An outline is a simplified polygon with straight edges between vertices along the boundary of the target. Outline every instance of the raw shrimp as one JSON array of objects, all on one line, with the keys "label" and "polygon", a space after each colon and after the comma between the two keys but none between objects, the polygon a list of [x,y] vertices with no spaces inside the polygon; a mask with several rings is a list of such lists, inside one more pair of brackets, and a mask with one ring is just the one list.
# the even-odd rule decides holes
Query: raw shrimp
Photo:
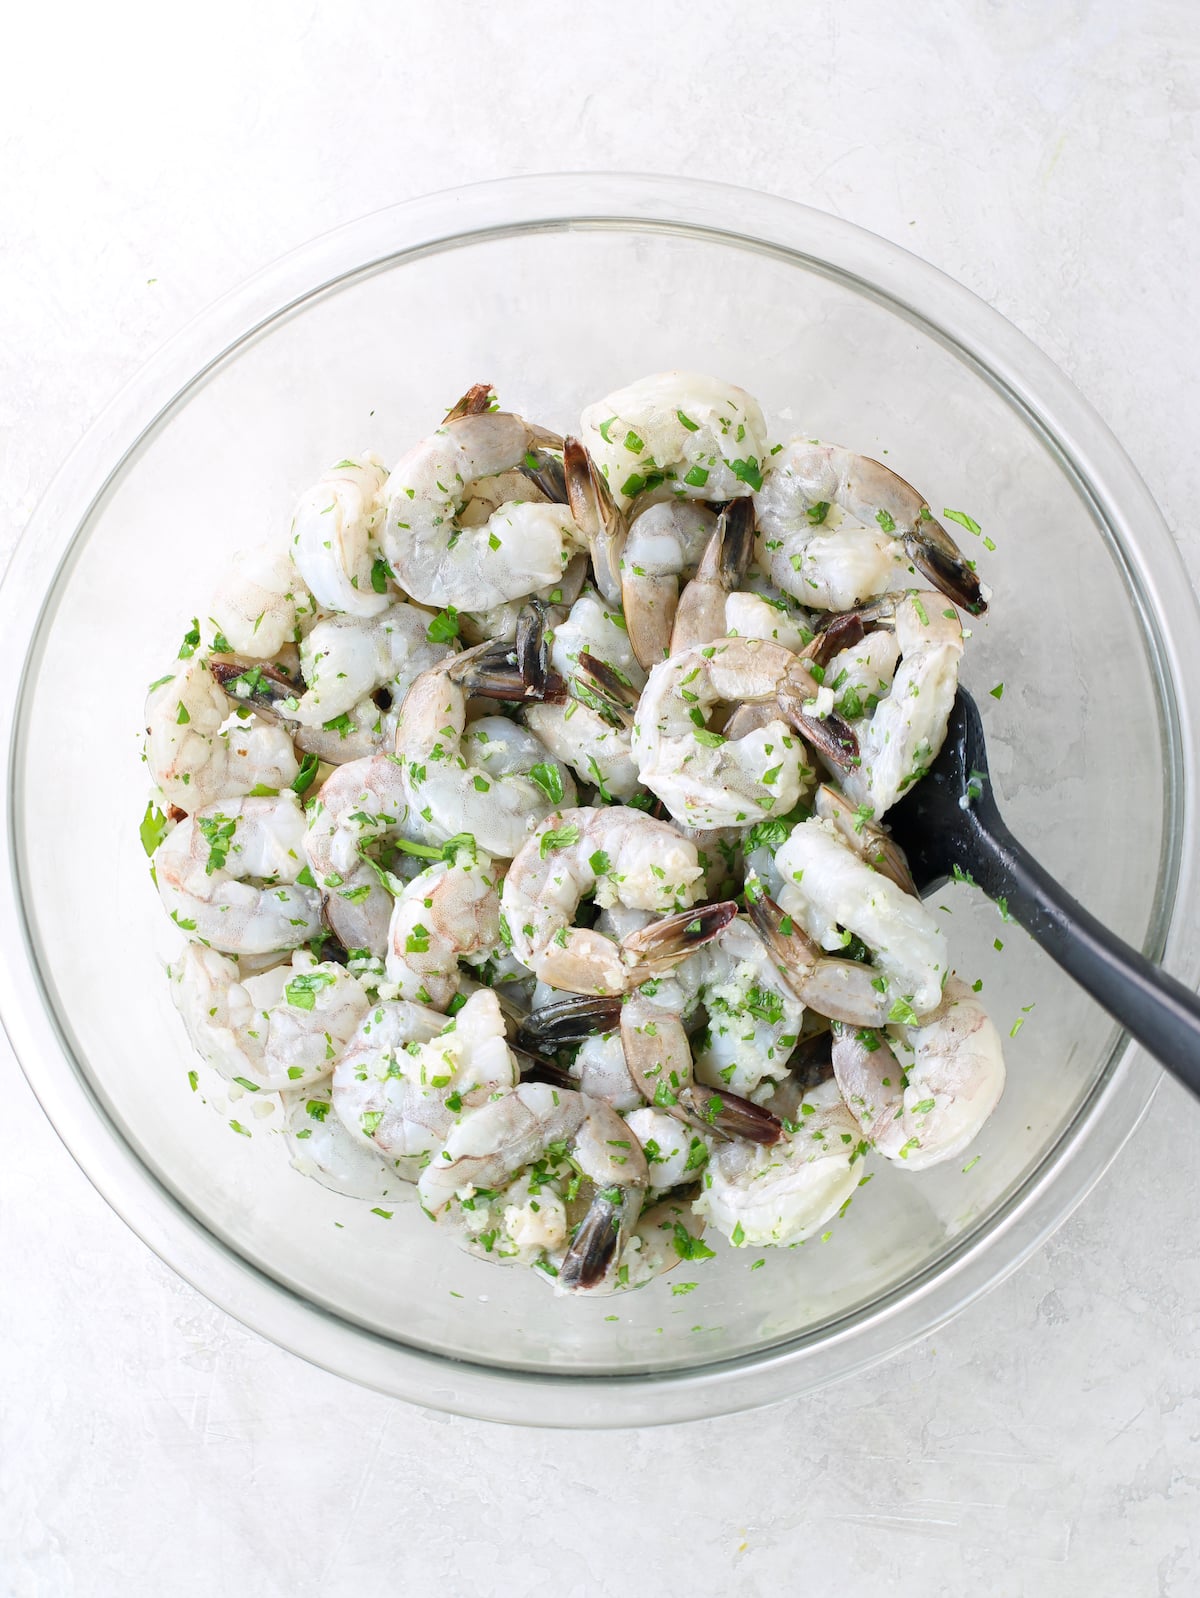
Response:
[{"label": "raw shrimp", "polygon": [[545,1164],[537,1162],[499,1191],[483,1188],[463,1195],[453,1216],[456,1242],[473,1256],[496,1264],[536,1266],[550,1279],[557,1277],[559,1265],[569,1241],[570,1227],[566,1205],[558,1189],[563,1183],[553,1181]]},{"label": "raw shrimp", "polygon": [[621,1008],[621,1038],[630,1075],[646,1099],[671,1116],[709,1135],[771,1145],[783,1134],[780,1122],[768,1111],[744,1098],[698,1086],[694,1077],[692,1054],[681,1018],[641,994],[628,996]]},{"label": "raw shrimp", "polygon": [[817,816],[834,824],[844,842],[865,861],[892,881],[907,894],[917,897],[917,892],[903,852],[883,827],[870,820],[863,807],[855,808],[845,795],[823,783],[817,790],[814,805]]},{"label": "raw shrimp", "polygon": [[751,920],[775,958],[778,974],[801,1001],[820,1016],[842,1020],[857,1026],[875,1026],[884,1023],[892,1004],[886,981],[869,966],[855,960],[822,954],[819,945],[764,891],[753,870],[747,879],[746,899]]},{"label": "raw shrimp", "polygon": [[332,1109],[332,1085],[326,1080],[308,1088],[280,1092],[292,1167],[300,1174],[343,1196],[377,1202],[400,1194],[404,1182],[379,1151],[345,1128]]},{"label": "raw shrimp", "polygon": [[737,1140],[719,1145],[712,1155],[694,1208],[736,1247],[789,1246],[815,1234],[852,1197],[861,1174],[857,1166],[863,1148],[858,1125],[843,1102],[835,1082],[829,1080],[805,1094],[794,1129],[769,1148]]},{"label": "raw shrimp", "polygon": [[726,1087],[743,1097],[753,1094],[763,1083],[781,1080],[787,1075],[789,1058],[799,1038],[804,1007],[789,984],[781,978],[775,958],[750,922],[740,916],[688,960],[688,979],[694,983],[708,1016],[708,1028],[692,1042],[696,1078],[717,1090]]},{"label": "raw shrimp", "polygon": [[650,1106],[641,1106],[625,1116],[625,1123],[638,1140],[646,1157],[651,1193],[662,1193],[692,1182],[704,1167],[715,1144],[714,1140],[663,1111]]},{"label": "raw shrimp", "polygon": [[572,699],[565,703],[535,702],[522,710],[523,721],[555,760],[572,768],[581,779],[595,785],[602,799],[623,801],[632,798],[640,789],[640,780],[631,750],[631,725],[614,725],[590,705]]},{"label": "raw shrimp", "polygon": [[835,1024],[832,1059],[841,1094],[865,1136],[884,1156],[917,1171],[962,1154],[999,1103],[1006,1079],[1000,1037],[975,995],[957,976],[949,977],[941,1006],[917,1025],[896,1026],[893,1034],[913,1052],[912,1064],[902,1067],[891,1047],[879,1036]]},{"label": "raw shrimp", "polygon": [[624,514],[617,506],[607,482],[578,440],[568,437],[563,442],[564,483],[569,505],[577,527],[586,542],[597,587],[608,602],[617,606],[621,601],[621,557],[628,529]]},{"label": "raw shrimp", "polygon": [[525,1082],[475,1111],[461,1117],[422,1172],[418,1183],[422,1205],[436,1217],[458,1196],[472,1189],[503,1189],[523,1169],[544,1154],[571,1156],[572,1165],[590,1181],[595,1193],[558,1270],[558,1285],[564,1289],[593,1287],[621,1255],[640,1208],[649,1177],[643,1153],[615,1111],[599,1100],[541,1083]]},{"label": "raw shrimp", "polygon": [[[894,631],[878,627],[854,643],[835,652],[824,667],[824,680],[835,697],[835,709],[857,728],[860,719],[873,713],[878,703],[889,693],[899,659],[899,648]],[[939,598],[939,608],[945,601]]]},{"label": "raw shrimp", "polygon": [[386,564],[380,559],[376,539],[385,515],[383,491],[388,476],[380,459],[368,452],[356,460],[342,460],[299,498],[291,525],[291,555],[297,569],[320,607],[360,618],[375,617],[389,605]]},{"label": "raw shrimp", "polygon": [[325,781],[310,809],[304,847],[316,881],[324,893],[324,915],[332,932],[347,950],[365,950],[380,957],[386,953],[393,899],[364,855],[369,847],[414,831],[408,817],[401,763],[393,756],[380,754],[342,765]]},{"label": "raw shrimp", "polygon": [[295,719],[303,726],[319,729],[382,691],[386,693],[385,709],[398,711],[410,686],[421,673],[437,665],[452,652],[447,643],[429,641],[429,614],[402,601],[384,606],[369,619],[346,615],[323,618],[308,633],[300,645],[301,666],[307,687],[295,710]]},{"label": "raw shrimp", "polygon": [[580,1045],[569,1070],[582,1092],[605,1101],[622,1114],[641,1106],[642,1097],[629,1072],[618,1030],[590,1035]]},{"label": "raw shrimp", "polygon": [[404,702],[397,734],[397,756],[402,760],[405,791],[414,814],[421,816],[432,836],[444,841],[461,833],[470,833],[483,851],[499,858],[511,859],[538,824],[564,798],[574,802],[574,784],[568,769],[554,759],[533,733],[497,716],[466,726],[467,700],[476,650],[418,677]]},{"label": "raw shrimp", "polygon": [[687,500],[672,500],[651,505],[637,516],[630,525],[620,565],[620,593],[631,646],[639,662],[647,670],[668,656],[682,581],[694,574],[715,530],[718,516],[705,504]]},{"label": "raw shrimp", "polygon": [[724,600],[724,635],[768,640],[798,654],[810,639],[811,635],[802,618],[802,613],[796,613],[783,599],[773,599],[754,592],[740,590],[728,594]]},{"label": "raw shrimp", "polygon": [[576,677],[581,655],[586,653],[618,670],[634,690],[641,690],[647,678],[634,653],[621,611],[611,606],[593,590],[585,589],[572,606],[568,616],[554,628],[550,646],[550,664],[565,679]]},{"label": "raw shrimp", "polygon": [[836,825],[816,818],[799,824],[777,851],[776,863],[784,881],[779,903],[823,949],[844,949],[852,933],[864,942],[891,999],[921,1015],[933,1010],[941,1001],[943,984],[949,969],[945,935],[919,899],[905,892],[846,845]]},{"label": "raw shrimp", "polygon": [[701,374],[671,371],[647,376],[585,408],[581,421],[581,438],[608,483],[618,508],[624,508],[646,489],[668,481],[672,492],[688,498],[719,501],[747,495],[760,487],[768,455],[767,429],[759,403],[742,389]]},{"label": "raw shrimp", "polygon": [[[344,765],[393,749],[400,705],[390,689],[360,699],[345,712],[308,726],[297,718],[303,701],[311,714],[317,707],[306,694],[305,684],[276,663],[258,662],[233,656],[209,660],[213,676],[232,699],[249,706],[285,731],[297,748],[330,765]],[[327,619],[355,627],[369,627],[373,624],[342,617]],[[397,680],[397,694],[405,687],[403,670]],[[331,671],[328,678],[336,695],[336,673]],[[325,619],[312,630],[316,633],[328,624]],[[361,661],[356,670],[370,669]]]},{"label": "raw shrimp", "polygon": [[368,1008],[368,996],[355,978],[333,962],[320,963],[307,951],[296,951],[290,963],[243,977],[235,961],[198,943],[189,943],[170,968],[172,995],[194,1047],[222,1076],[259,1090],[306,1089],[331,1073],[336,1060]]},{"label": "raw shrimp", "polygon": [[348,1131],[386,1155],[402,1178],[415,1181],[423,1161],[455,1127],[456,1118],[518,1082],[517,1064],[506,1042],[505,1024],[497,998],[489,989],[473,992],[453,1019],[405,1000],[379,1004],[370,1010],[333,1069],[333,1106]]},{"label": "raw shrimp", "polygon": [[754,508],[751,498],[733,500],[721,514],[714,532],[703,554],[694,576],[680,595],[670,639],[669,654],[674,655],[684,650],[706,646],[726,636],[725,614],[728,597],[739,587],[754,549]]},{"label": "raw shrimp", "polygon": [[920,780],[942,747],[957,687],[959,662],[963,651],[962,627],[957,613],[938,593],[913,591],[889,605],[901,659],[890,688],[859,734],[860,759],[857,765],[842,762],[841,781],[848,796],[878,820],[915,781]]},{"label": "raw shrimp", "polygon": [[287,550],[265,546],[235,554],[211,601],[210,625],[216,630],[212,649],[221,654],[227,651],[259,659],[273,659],[288,645],[298,641],[306,621],[314,616],[317,608]]},{"label": "raw shrimp", "polygon": [[587,590],[576,600],[567,618],[554,629],[550,658],[551,665],[564,679],[575,681],[573,691],[582,695],[562,703],[541,702],[527,705],[521,713],[526,724],[556,758],[569,764],[580,778],[596,784],[604,798],[629,799],[639,788],[639,779],[630,748],[631,717],[611,717],[608,705],[599,710],[587,671],[580,666],[581,655],[617,670],[634,691],[643,687],[646,677],[633,652],[619,612],[610,610],[600,596]]},{"label": "raw shrimp", "polygon": [[[778,587],[821,609],[847,610],[876,594],[907,586],[914,566],[951,599],[976,615],[987,608],[982,586],[957,546],[914,489],[887,466],[836,445],[823,444],[808,437],[796,437],[772,460],[770,473],[755,495],[760,538],[759,563]],[[854,521],[828,530],[830,506],[836,506]]]},{"label": "raw shrimp", "polygon": [[[620,1035],[621,996],[565,996],[539,983],[531,1013],[522,1022],[517,1033],[517,1044],[534,1051],[530,1058],[544,1059],[543,1050],[555,1051],[579,1045],[568,1072],[581,1091],[607,1102],[622,1115],[644,1103],[642,1093],[630,1073]],[[661,1006],[683,1012],[687,1002],[682,990],[669,979],[659,979],[649,984]],[[623,912],[618,920],[632,919],[634,925],[626,928],[626,936],[654,919],[641,912]],[[605,912],[601,920],[609,919],[612,912]]]},{"label": "raw shrimp", "polygon": [[563,1282],[562,1270],[570,1228],[568,1209],[551,1184],[532,1172],[518,1178],[501,1192],[490,1197],[478,1194],[463,1202],[460,1220],[463,1225],[463,1245],[472,1255],[498,1263],[533,1265],[559,1296],[604,1297],[637,1289],[678,1266],[683,1259],[703,1257],[708,1252],[699,1245],[705,1222],[691,1210],[693,1190],[672,1192],[669,1197],[652,1198],[629,1229],[619,1252],[614,1249],[606,1269],[585,1286],[577,1279]]},{"label": "raw shrimp", "polygon": [[791,683],[799,703],[809,700],[819,707],[819,690],[801,661],[780,645],[739,637],[676,655],[653,668],[639,706],[631,744],[643,784],[662,799],[676,821],[699,828],[752,824],[771,814],[790,811],[804,792],[810,776],[803,743],[781,715],[741,737],[728,740],[705,724],[715,705],[775,701],[783,685]]},{"label": "raw shrimp", "polygon": [[237,798],[200,809],[169,833],[152,858],[162,903],[178,926],[201,942],[230,954],[261,954],[292,949],[312,940],[321,929],[319,893],[297,881],[307,865],[304,850],[305,817],[297,795],[287,790],[277,796]]},{"label": "raw shrimp", "polygon": [[490,954],[500,943],[500,902],[495,872],[490,857],[463,850],[454,859],[433,864],[413,878],[396,899],[389,927],[386,973],[399,998],[412,999],[445,1011],[460,987],[459,959]]},{"label": "raw shrimp", "polygon": [[634,936],[643,943],[619,946],[596,930],[572,926],[581,900],[593,891],[600,907],[616,904],[663,913],[687,909],[694,901],[701,873],[695,848],[669,826],[629,807],[563,810],[548,816],[514,859],[501,890],[502,930],[518,960],[551,986],[582,993],[619,993],[654,973],[653,959],[687,951],[691,935],[678,916]]},{"label": "raw shrimp", "polygon": [[255,788],[287,789],[299,772],[291,739],[282,728],[254,718],[234,719],[229,699],[212,674],[207,662],[197,656],[182,662],[173,676],[153,688],[146,702],[146,757],[152,778],[168,802],[189,813],[215,802],[250,794]]},{"label": "raw shrimp", "polygon": [[386,555],[401,587],[422,604],[481,612],[558,582],[583,539],[567,508],[556,504],[511,502],[497,509],[480,528],[464,528],[458,517],[472,485],[480,478],[510,470],[537,446],[559,447],[559,438],[513,414],[496,411],[456,417],[415,447],[397,463],[387,483],[387,516],[381,537]]}]

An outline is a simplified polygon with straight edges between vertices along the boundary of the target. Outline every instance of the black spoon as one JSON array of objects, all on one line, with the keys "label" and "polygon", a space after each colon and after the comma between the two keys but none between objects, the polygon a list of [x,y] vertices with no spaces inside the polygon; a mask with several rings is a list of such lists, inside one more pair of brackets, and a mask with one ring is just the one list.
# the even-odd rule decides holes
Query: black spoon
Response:
[{"label": "black spoon", "polygon": [[984,733],[978,709],[967,691],[959,687],[942,750],[924,778],[886,815],[890,830],[906,854],[915,883],[924,898],[956,874],[961,874],[1006,908],[1054,960],[1171,1072],[1200,1098],[1200,997],[1110,932],[1062,888],[1017,841],[999,815],[988,771]]}]

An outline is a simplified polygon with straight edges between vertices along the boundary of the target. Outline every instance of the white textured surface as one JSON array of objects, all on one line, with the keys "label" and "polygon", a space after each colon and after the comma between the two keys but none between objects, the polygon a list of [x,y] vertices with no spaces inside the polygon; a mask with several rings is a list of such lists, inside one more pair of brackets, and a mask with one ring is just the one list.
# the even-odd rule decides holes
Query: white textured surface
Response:
[{"label": "white textured surface", "polygon": [[[1200,575],[1196,261],[1200,243],[1200,39],[1192,0],[931,0],[919,8],[841,0],[735,8],[705,0],[631,8],[347,3],[334,6],[76,7],[25,7],[6,23],[6,85],[0,108],[0,560],[60,458],[139,361],[212,298],[285,248],[377,205],[466,180],[555,167],[659,169],[748,183],[829,209],[897,240],[984,295],[1062,364],[1125,442]],[[668,1431],[580,1436],[508,1431],[427,1414],[356,1389],[259,1342],[176,1280],[110,1213],[61,1149],[0,1041],[6,1124],[0,1188],[0,1595],[208,1595],[367,1598],[413,1589],[453,1594],[827,1593],[1052,1598],[1200,1591],[1200,1118],[1171,1083],[1100,1189],[1026,1269],[920,1348],[852,1384],[769,1412]]]}]

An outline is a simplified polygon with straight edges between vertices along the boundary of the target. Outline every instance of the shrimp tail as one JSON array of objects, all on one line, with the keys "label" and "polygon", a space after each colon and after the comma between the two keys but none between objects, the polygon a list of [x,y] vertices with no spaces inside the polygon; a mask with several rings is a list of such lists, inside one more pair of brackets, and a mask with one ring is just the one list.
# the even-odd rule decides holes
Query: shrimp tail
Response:
[{"label": "shrimp tail", "polygon": [[518,619],[516,639],[513,644],[485,642],[457,656],[448,670],[451,679],[461,684],[468,694],[513,702],[559,700],[565,697],[565,686],[561,678],[550,669],[545,610],[540,604],[533,603],[524,607]]},{"label": "shrimp tail", "polygon": [[493,408],[496,399],[490,383],[480,383],[472,386],[447,412],[443,420],[443,425],[459,419],[482,414]]},{"label": "shrimp tail", "polygon": [[573,1090],[578,1088],[578,1083],[566,1069],[539,1053],[510,1043],[509,1047],[518,1063],[522,1080],[544,1083],[555,1088]]},{"label": "shrimp tail", "polygon": [[515,643],[516,667],[521,678],[531,692],[526,697],[543,698],[550,674],[550,659],[545,608],[535,601],[523,607],[518,618]]},{"label": "shrimp tail", "polygon": [[762,888],[756,876],[747,880],[746,902],[751,921],[778,962],[780,973],[801,1001],[821,1015],[857,1026],[876,1026],[886,1018],[888,1007],[885,993],[875,986],[871,968],[857,961],[827,955]]},{"label": "shrimp tail", "polygon": [[664,917],[625,937],[621,944],[622,956],[627,964],[646,968],[642,981],[649,979],[656,971],[677,963],[714,938],[737,917],[738,905],[731,899]]},{"label": "shrimp tail", "polygon": [[578,439],[569,436],[562,441],[563,472],[568,506],[575,521],[588,542],[597,586],[606,603],[619,606],[621,602],[621,556],[627,532],[627,521],[616,505],[606,480],[597,470],[586,449]]},{"label": "shrimp tail", "polygon": [[[754,498],[747,496],[731,500],[721,515],[714,537],[716,545],[716,565],[714,575],[728,594],[738,587],[753,556],[756,526]],[[708,550],[703,560],[708,561]]]},{"label": "shrimp tail", "polygon": [[565,1291],[587,1290],[598,1285],[615,1259],[627,1228],[631,1195],[623,1190],[602,1188],[597,1191],[567,1251],[559,1270],[558,1286]]},{"label": "shrimp tail", "polygon": [[981,615],[988,609],[980,580],[949,534],[935,519],[920,521],[916,528],[905,534],[904,546],[910,560],[937,589],[972,615]]},{"label": "shrimp tail", "polygon": [[210,659],[209,665],[213,678],[230,697],[264,710],[278,714],[284,710],[286,701],[297,701],[306,692],[304,683],[293,678],[275,664],[230,656]]},{"label": "shrimp tail", "polygon": [[815,698],[815,687],[808,686],[813,680],[791,673],[779,684],[776,697],[781,712],[801,734],[805,741],[836,768],[844,772],[854,766],[860,755],[858,739],[854,730],[838,712],[831,711],[823,717],[813,714],[806,708]]},{"label": "shrimp tail", "polygon": [[747,878],[746,904],[750,920],[774,956],[794,971],[801,972],[811,969],[821,954],[815,943],[762,887],[759,878],[752,872]]},{"label": "shrimp tail", "polygon": [[825,783],[817,789],[815,808],[818,815],[833,822],[850,847],[878,871],[915,899],[920,897],[903,849],[883,826],[873,823],[867,814],[856,809],[845,796]]},{"label": "shrimp tail", "polygon": [[689,648],[706,646],[725,635],[725,609],[727,596],[740,585],[753,553],[755,529],[755,508],[752,498],[740,497],[726,506],[706,547],[695,575],[679,597],[670,638],[670,653],[675,654]]},{"label": "shrimp tail", "polygon": [[553,1002],[532,1013],[522,1024],[517,1035],[517,1044],[535,1056],[543,1049],[553,1050],[582,1041],[592,1035],[610,1032],[619,1025],[621,1002],[620,995],[608,996],[576,995]]},{"label": "shrimp tail", "polygon": [[571,686],[572,693],[613,725],[619,727],[628,727],[632,725],[638,701],[638,692],[624,675],[616,668],[583,649],[578,658],[578,674]]},{"label": "shrimp tail", "polygon": [[691,1121],[698,1128],[721,1135],[727,1139],[738,1139],[765,1146],[779,1142],[783,1135],[782,1122],[767,1109],[739,1096],[723,1092],[719,1093],[693,1085],[679,1095],[679,1106],[686,1110]]},{"label": "shrimp tail", "polygon": [[865,622],[865,611],[859,610],[829,615],[827,620],[817,626],[816,636],[803,652],[802,658],[823,668],[839,653],[845,649],[854,647],[862,641],[869,629]]},{"label": "shrimp tail", "polygon": [[531,452],[534,464],[530,464],[528,458],[519,469],[522,475],[537,487],[549,502],[564,505],[568,503],[565,475],[562,462],[554,455],[542,448]]}]

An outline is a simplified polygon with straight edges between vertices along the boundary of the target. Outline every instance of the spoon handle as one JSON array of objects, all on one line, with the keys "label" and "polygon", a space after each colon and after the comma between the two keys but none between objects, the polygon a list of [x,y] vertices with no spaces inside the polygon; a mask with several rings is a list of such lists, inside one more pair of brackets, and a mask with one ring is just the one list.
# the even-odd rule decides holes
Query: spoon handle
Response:
[{"label": "spoon handle", "polygon": [[1200,1098],[1200,997],[1107,929],[1055,881],[1010,832],[992,805],[972,805],[970,813],[975,834],[972,867],[976,883],[993,899],[1005,899],[1009,914],[1031,934],[1044,950],[1171,1073]]}]

